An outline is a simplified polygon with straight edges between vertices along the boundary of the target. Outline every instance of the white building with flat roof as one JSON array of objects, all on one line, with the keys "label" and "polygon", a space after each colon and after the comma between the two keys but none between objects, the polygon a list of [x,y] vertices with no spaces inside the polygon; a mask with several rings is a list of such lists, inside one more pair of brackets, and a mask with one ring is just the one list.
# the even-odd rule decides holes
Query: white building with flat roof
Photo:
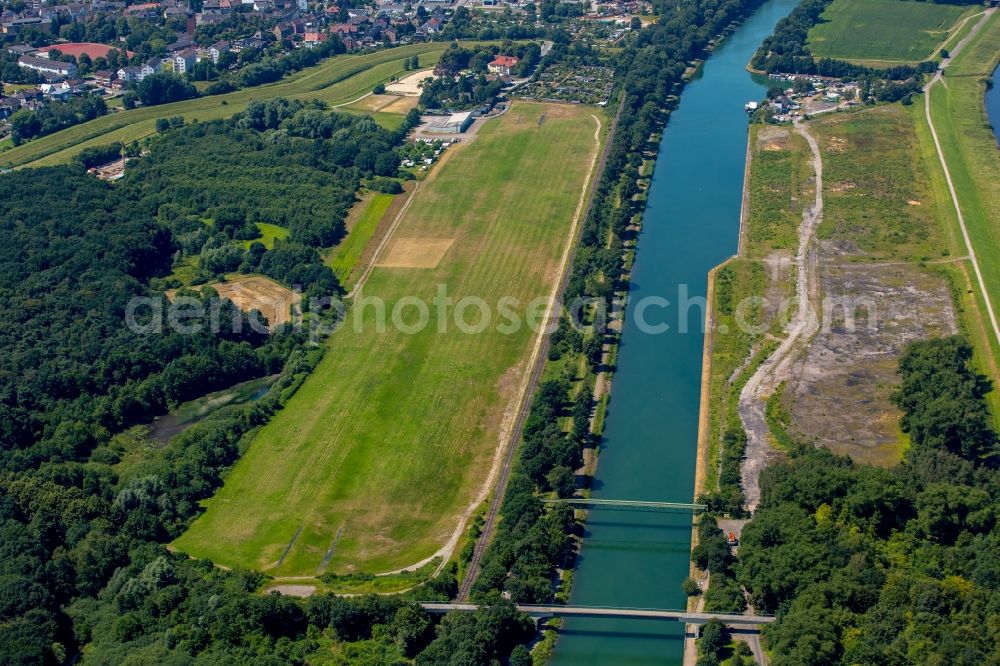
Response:
[{"label": "white building with flat roof", "polygon": [[466,131],[473,122],[473,114],[470,110],[466,112],[456,113],[446,118],[442,117],[433,119],[429,124],[429,130],[433,132],[450,133],[462,133]]}]

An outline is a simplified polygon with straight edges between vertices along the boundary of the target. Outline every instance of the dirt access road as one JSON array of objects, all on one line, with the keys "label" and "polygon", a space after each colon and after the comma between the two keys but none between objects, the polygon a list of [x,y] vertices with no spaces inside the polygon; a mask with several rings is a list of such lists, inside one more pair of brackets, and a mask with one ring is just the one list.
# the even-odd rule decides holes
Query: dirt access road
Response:
[{"label": "dirt access road", "polygon": [[746,508],[753,513],[760,500],[759,476],[761,472],[777,455],[770,443],[765,411],[766,400],[789,375],[790,367],[797,353],[818,330],[819,318],[815,308],[817,261],[812,245],[816,229],[823,220],[823,162],[818,144],[804,123],[796,120],[795,129],[808,143],[813,156],[813,167],[815,175],[815,202],[805,210],[799,230],[799,245],[795,260],[796,270],[796,310],[786,329],[787,335],[776,350],[768,357],[746,383],[740,393],[738,408],[740,418],[747,435],[746,458],[742,467],[742,481],[746,497]]}]

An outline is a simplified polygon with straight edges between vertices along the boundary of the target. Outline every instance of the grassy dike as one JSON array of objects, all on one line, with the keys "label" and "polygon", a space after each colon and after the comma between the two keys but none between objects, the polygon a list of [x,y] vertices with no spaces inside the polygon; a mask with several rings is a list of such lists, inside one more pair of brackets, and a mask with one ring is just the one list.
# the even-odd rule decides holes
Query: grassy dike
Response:
[{"label": "grassy dike", "polygon": [[[982,271],[986,289],[995,312],[1000,306],[1000,229],[996,224],[996,211],[1000,210],[1000,153],[983,104],[987,81],[1000,60],[1000,15],[994,14],[946,70],[942,81],[934,86],[930,93],[931,116],[949,169],[970,238]],[[946,270],[953,284],[957,306],[961,309],[964,329],[975,347],[979,369],[996,380],[1000,379],[1000,348],[989,323],[984,299],[974,276],[970,261],[949,265]],[[922,102],[916,115],[923,156],[929,168],[939,200],[947,203],[945,221],[951,234],[958,236],[958,223],[926,120]],[[996,419],[1000,414],[1000,397],[994,391],[988,398]]]}]

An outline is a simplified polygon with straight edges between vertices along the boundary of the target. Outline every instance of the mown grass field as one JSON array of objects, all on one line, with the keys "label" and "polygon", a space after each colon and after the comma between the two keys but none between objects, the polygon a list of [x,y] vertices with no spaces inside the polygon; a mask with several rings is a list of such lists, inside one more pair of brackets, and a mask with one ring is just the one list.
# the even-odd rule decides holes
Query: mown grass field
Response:
[{"label": "mown grass field", "polygon": [[333,251],[328,262],[342,285],[349,285],[349,279],[356,266],[358,261],[380,222],[394,199],[394,195],[376,193],[364,203],[364,208],[350,226],[350,231],[344,239]]},{"label": "mown grass field", "polygon": [[267,223],[255,223],[262,235],[259,238],[242,242],[243,246],[248,248],[255,242],[260,242],[268,249],[272,249],[276,240],[281,240],[286,239],[289,235],[289,229],[278,225]]},{"label": "mown grass field", "polygon": [[808,46],[814,56],[863,61],[881,61],[873,64],[913,63],[934,57],[941,44],[949,37],[949,32],[962,16],[981,11],[981,7],[970,7],[909,0],[835,0],[822,15],[822,22],[809,31]]},{"label": "mown grass field", "polygon": [[[416,54],[429,63],[437,61],[446,46],[440,43],[426,43],[379,51],[362,55],[341,55],[275,83],[216,96],[200,98],[158,106],[117,112],[29,142],[0,155],[0,169],[23,165],[44,166],[65,163],[84,148],[120,141],[132,141],[154,133],[156,118],[183,116],[187,122],[210,120],[229,117],[244,109],[250,101],[280,97],[305,100],[319,99],[333,105],[350,102],[370,91],[374,85],[404,73],[403,59]],[[394,114],[375,114],[376,120],[398,125],[403,118]]]},{"label": "mown grass field", "polygon": [[[437,551],[448,539],[486,482],[505,422],[519,395],[537,334],[523,324],[507,335],[498,330],[497,302],[504,297],[517,299],[510,309],[523,320],[530,300],[550,295],[598,147],[593,108],[517,103],[505,116],[484,125],[475,141],[450,151],[416,195],[387,249],[401,239],[453,240],[435,268],[375,267],[341,329],[331,337],[325,358],[286,407],[255,438],[205,512],[173,545],[182,551],[226,565],[258,568],[278,576],[315,576],[339,530],[340,536],[326,572],[386,571],[413,564]],[[450,308],[443,333],[432,301],[441,284],[455,303],[467,296],[480,296],[492,310],[492,321],[480,334],[459,331]],[[388,312],[412,296],[430,304],[430,325],[414,333],[389,323],[382,332],[376,326],[377,307],[363,300],[382,298]],[[412,305],[402,311],[404,324],[413,324],[418,310]],[[274,566],[301,527],[301,532],[280,568]],[[465,318],[470,324],[479,321],[479,309],[470,309]]]}]

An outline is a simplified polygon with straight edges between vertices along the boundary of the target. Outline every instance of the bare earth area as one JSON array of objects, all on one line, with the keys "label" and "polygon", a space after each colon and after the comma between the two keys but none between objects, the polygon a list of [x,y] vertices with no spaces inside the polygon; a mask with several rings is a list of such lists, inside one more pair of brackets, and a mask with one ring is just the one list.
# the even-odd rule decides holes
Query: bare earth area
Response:
[{"label": "bare earth area", "polygon": [[792,415],[792,431],[799,439],[822,443],[838,453],[850,455],[857,462],[888,465],[897,462],[902,446],[897,424],[901,414],[889,399],[898,382],[896,370],[904,346],[912,341],[957,333],[949,287],[939,278],[908,264],[866,265],[823,262],[819,270],[819,288],[826,301],[835,301],[832,307],[823,308],[821,329],[810,342],[803,356],[791,365],[785,397]]},{"label": "bare earth area", "polygon": [[[781,455],[767,419],[767,400],[780,390],[780,407],[789,417],[785,426],[792,439],[820,444],[863,463],[890,465],[899,460],[906,442],[898,426],[900,414],[890,400],[898,383],[897,364],[905,346],[913,341],[957,332],[957,323],[946,279],[912,261],[871,263],[872,256],[849,238],[854,233],[866,233],[843,224],[844,204],[838,199],[837,219],[829,222],[839,236],[835,240],[816,240],[817,231],[824,221],[823,149],[838,166],[835,156],[845,151],[845,139],[833,136],[825,125],[822,151],[808,123],[797,123],[794,129],[807,140],[812,157],[815,200],[803,213],[798,232],[798,248],[793,261],[774,255],[766,259],[768,278],[767,299],[781,292],[776,283],[786,280],[786,268],[792,268],[796,295],[780,344],[742,388],[738,408],[748,439],[742,478],[748,509],[754,511],[760,500],[759,477],[761,470]],[[827,197],[841,197],[844,193],[838,180],[826,186]],[[863,140],[853,136],[852,155],[864,157]],[[903,202],[903,206],[919,207],[916,199]],[[871,224],[885,224],[888,220],[874,219]]]},{"label": "bare earth area", "polygon": [[[301,294],[292,291],[268,278],[261,276],[246,275],[227,278],[226,282],[207,285],[216,291],[220,297],[229,299],[243,311],[258,310],[263,314],[272,327],[291,321],[293,310],[301,300]],[[168,298],[173,298],[177,290],[167,291]]]}]

